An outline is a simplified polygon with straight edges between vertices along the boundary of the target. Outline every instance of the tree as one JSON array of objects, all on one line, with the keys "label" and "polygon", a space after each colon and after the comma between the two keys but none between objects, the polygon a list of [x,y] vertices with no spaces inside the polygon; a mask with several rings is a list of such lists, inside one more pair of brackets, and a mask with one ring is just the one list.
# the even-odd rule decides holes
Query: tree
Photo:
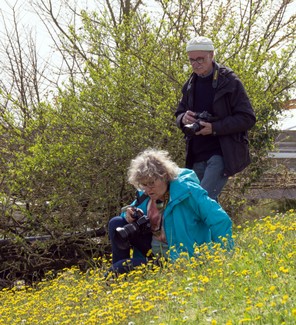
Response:
[{"label": "tree", "polygon": [[[194,3],[190,1],[154,1],[159,9],[159,15],[152,20],[145,12],[142,1],[123,1],[119,7],[107,0],[105,8],[102,3],[95,12],[89,13],[85,11],[79,12],[73,10],[81,20],[83,27],[70,26],[68,31],[62,28],[55,16],[51,5],[47,6],[43,3],[43,13],[52,21],[63,36],[62,41],[63,56],[75,59],[82,78],[88,81],[79,85],[74,82],[77,91],[87,96],[90,81],[97,89],[99,80],[103,80],[104,87],[101,94],[112,94],[112,100],[108,97],[108,111],[112,115],[108,121],[111,126],[113,118],[117,123],[118,137],[124,139],[123,134],[127,134],[127,138],[121,144],[129,144],[136,134],[139,149],[150,144],[167,148],[182,166],[184,159],[183,155],[184,147],[180,142],[181,136],[177,130],[170,129],[171,138],[166,138],[166,122],[174,123],[173,113],[179,99],[181,86],[186,78],[183,68],[186,63],[184,48],[189,35],[204,34],[214,39],[218,61],[231,67],[239,75],[246,87],[256,111],[258,122],[250,134],[253,163],[251,167],[235,179],[236,187],[243,189],[254,179],[258,178],[266,166],[266,154],[273,147],[278,117],[282,110],[281,103],[286,101],[295,85],[295,15],[285,15],[292,1],[241,1],[235,3],[231,1],[201,1]],[[138,129],[142,131],[140,138],[134,129],[132,135],[118,127],[118,119],[121,126],[134,125],[136,115]],[[163,130],[156,138],[165,140],[165,144],[157,141],[151,129],[157,129],[157,125]],[[126,146],[124,160],[132,158],[132,154]],[[159,116],[160,124],[155,125],[151,117]],[[97,94],[92,89],[92,99],[102,98]],[[86,69],[82,72],[80,62],[86,62]],[[104,76],[100,70],[108,71],[108,76]],[[156,105],[163,105],[157,112]],[[144,130],[151,124],[150,130]],[[128,146],[134,148],[133,143]]]},{"label": "tree", "polygon": [[[15,71],[15,81],[23,80],[22,84],[28,86],[30,100],[20,101],[18,94],[1,85],[2,103],[7,103],[1,109],[1,177],[2,181],[1,196],[7,203],[2,206],[2,236],[24,236],[34,234],[48,234],[54,239],[62,234],[106,225],[109,218],[120,212],[120,207],[130,202],[134,196],[134,190],[126,183],[126,171],[130,161],[138,152],[147,147],[158,147],[168,150],[179,165],[183,167],[185,146],[182,134],[175,126],[174,112],[180,98],[182,86],[190,72],[184,68],[187,64],[185,45],[190,36],[198,34],[212,37],[217,51],[217,61],[233,68],[245,85],[255,109],[258,121],[250,134],[253,164],[234,179],[237,193],[261,173],[266,163],[266,154],[273,146],[278,116],[282,109],[281,105],[290,95],[295,86],[295,15],[285,16],[291,1],[222,1],[208,0],[195,2],[189,1],[154,1],[158,9],[157,15],[151,16],[142,1],[99,2],[95,11],[79,10],[78,6],[69,2],[57,8],[51,0],[36,1],[34,6],[52,38],[59,54],[58,77],[63,77],[63,83],[55,82],[54,96],[40,96],[39,88],[43,83],[38,69],[32,74],[30,69],[37,66],[36,61],[29,61],[22,69],[14,70],[14,64],[10,65],[8,71]],[[19,49],[16,61],[21,64],[25,49],[18,46],[19,41],[8,37],[13,50]],[[14,212],[19,201],[23,203],[21,210],[22,220],[15,219]],[[225,193],[228,201],[232,206],[236,200],[235,193],[230,191]],[[11,86],[18,84],[12,81]]]}]

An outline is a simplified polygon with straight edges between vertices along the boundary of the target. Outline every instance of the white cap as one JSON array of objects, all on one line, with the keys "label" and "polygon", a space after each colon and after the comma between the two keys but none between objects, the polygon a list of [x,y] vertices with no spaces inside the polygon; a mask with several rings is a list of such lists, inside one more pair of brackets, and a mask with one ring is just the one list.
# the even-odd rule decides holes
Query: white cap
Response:
[{"label": "white cap", "polygon": [[214,46],[212,40],[206,37],[199,36],[191,39],[187,44],[186,48],[186,52],[195,51],[214,51]]}]

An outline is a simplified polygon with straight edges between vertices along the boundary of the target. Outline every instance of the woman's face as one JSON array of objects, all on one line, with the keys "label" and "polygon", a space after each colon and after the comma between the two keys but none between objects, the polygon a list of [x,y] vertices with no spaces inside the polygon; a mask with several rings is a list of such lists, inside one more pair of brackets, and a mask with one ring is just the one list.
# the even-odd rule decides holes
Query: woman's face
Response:
[{"label": "woman's face", "polygon": [[161,199],[159,200],[163,199],[164,195],[167,191],[168,187],[168,182],[166,181],[168,180],[156,178],[158,179],[144,181],[141,183],[141,187],[150,198],[154,200]]}]

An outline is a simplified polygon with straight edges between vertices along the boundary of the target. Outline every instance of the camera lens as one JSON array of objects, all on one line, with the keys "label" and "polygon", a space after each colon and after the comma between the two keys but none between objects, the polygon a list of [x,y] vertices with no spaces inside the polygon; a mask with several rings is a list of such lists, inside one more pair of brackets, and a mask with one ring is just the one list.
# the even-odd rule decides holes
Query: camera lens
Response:
[{"label": "camera lens", "polygon": [[188,135],[193,135],[197,132],[201,130],[204,127],[202,126],[197,122],[196,123],[190,124],[184,126],[184,132]]},{"label": "camera lens", "polygon": [[132,224],[128,224],[123,227],[117,227],[115,233],[115,240],[119,248],[124,249],[125,249],[130,247],[129,239],[131,239],[136,232],[137,234],[138,228],[136,223],[130,223]]},{"label": "camera lens", "polygon": [[143,234],[151,231],[150,226],[149,218],[147,216],[143,215],[139,217],[135,221],[122,227],[117,227],[115,231],[115,236],[114,238],[116,243],[118,247],[122,249],[126,249],[130,247],[130,240],[137,234],[143,233]]},{"label": "camera lens", "polygon": [[130,238],[137,232],[138,228],[136,224],[137,223],[130,223],[121,228],[121,227],[116,228],[116,232],[120,235],[122,239],[127,240],[129,238]]}]

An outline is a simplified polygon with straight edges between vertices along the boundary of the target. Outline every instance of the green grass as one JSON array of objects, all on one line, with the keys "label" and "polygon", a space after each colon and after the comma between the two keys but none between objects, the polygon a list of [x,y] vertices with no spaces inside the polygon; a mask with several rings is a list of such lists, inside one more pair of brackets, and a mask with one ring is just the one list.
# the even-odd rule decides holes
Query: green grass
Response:
[{"label": "green grass", "polygon": [[226,253],[217,247],[214,252],[204,247],[199,249],[200,258],[188,260],[185,256],[174,264],[166,264],[162,268],[150,266],[146,268],[138,269],[124,276],[106,281],[103,275],[109,264],[103,260],[103,267],[83,273],[74,268],[65,270],[56,278],[44,280],[33,287],[27,287],[20,283],[11,289],[5,289],[0,292],[0,324],[25,324],[29,325],[56,324],[113,324],[138,325],[155,324],[160,325],[195,324],[296,324],[296,211],[291,210],[286,213],[268,216],[234,228],[236,248],[233,254]]}]

